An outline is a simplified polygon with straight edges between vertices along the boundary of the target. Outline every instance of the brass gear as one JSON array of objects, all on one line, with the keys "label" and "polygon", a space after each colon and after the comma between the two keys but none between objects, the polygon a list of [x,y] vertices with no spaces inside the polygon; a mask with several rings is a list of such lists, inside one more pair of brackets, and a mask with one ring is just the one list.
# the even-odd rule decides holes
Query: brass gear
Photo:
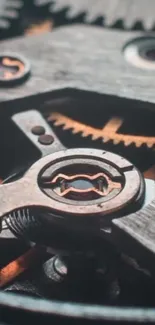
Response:
[{"label": "brass gear", "polygon": [[149,148],[153,148],[155,145],[155,136],[153,137],[145,136],[133,135],[123,134],[117,133],[117,132],[122,125],[124,121],[122,118],[118,117],[112,117],[105,126],[101,129],[89,126],[83,123],[75,121],[75,120],[64,115],[58,112],[52,112],[48,118],[48,121],[53,123],[56,126],[60,126],[65,130],[71,130],[73,134],[77,134],[80,133],[82,137],[86,137],[91,136],[92,140],[96,140],[101,139],[105,143],[112,140],[114,145],[118,144],[122,141],[126,147],[132,144],[133,144],[138,148],[142,146],[142,145],[146,145]]}]

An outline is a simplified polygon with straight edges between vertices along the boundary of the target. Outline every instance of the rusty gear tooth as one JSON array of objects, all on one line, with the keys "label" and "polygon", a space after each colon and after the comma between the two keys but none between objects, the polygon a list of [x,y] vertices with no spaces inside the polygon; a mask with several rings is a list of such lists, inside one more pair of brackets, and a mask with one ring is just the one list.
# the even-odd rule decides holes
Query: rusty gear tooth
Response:
[{"label": "rusty gear tooth", "polygon": [[136,146],[138,148],[142,146],[142,143],[137,143]]},{"label": "rusty gear tooth", "polygon": [[73,134],[77,134],[82,132],[79,130],[75,130],[77,129],[70,128],[70,129]]},{"label": "rusty gear tooth", "polygon": [[52,123],[56,126],[63,126],[64,125],[63,122],[59,121],[54,121],[54,123]]},{"label": "rusty gear tooth", "polygon": [[90,134],[93,141],[95,141],[101,139],[102,139],[102,137],[98,135],[94,135],[96,134],[92,135]]},{"label": "rusty gear tooth", "polygon": [[154,146],[154,144],[150,143],[148,144],[147,145],[148,148],[153,148]]},{"label": "rusty gear tooth", "polygon": [[[124,145],[127,147],[131,145],[131,144],[134,142],[130,140],[126,140],[125,142],[124,140]],[[136,145],[137,147],[137,144]]]},{"label": "rusty gear tooth", "polygon": [[71,128],[67,126],[68,125],[62,124],[62,129],[65,130],[69,130]]},{"label": "rusty gear tooth", "polygon": [[108,143],[106,142],[110,141],[110,138],[104,136],[103,141],[104,143]]},{"label": "rusty gear tooth", "polygon": [[114,139],[113,142],[114,145],[116,145],[120,143],[121,142],[117,139]]},{"label": "rusty gear tooth", "polygon": [[90,136],[89,132],[85,131],[83,131],[81,135],[83,136],[81,137],[86,137]]}]

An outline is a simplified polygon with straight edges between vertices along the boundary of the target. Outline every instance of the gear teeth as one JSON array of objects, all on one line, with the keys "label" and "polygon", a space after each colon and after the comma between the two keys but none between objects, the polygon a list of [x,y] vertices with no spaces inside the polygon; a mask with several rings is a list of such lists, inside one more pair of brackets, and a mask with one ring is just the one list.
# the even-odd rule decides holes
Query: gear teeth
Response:
[{"label": "gear teeth", "polygon": [[[99,139],[100,138],[102,138],[97,135],[91,135],[93,141],[95,141]],[[90,137],[90,134],[89,135]]]},{"label": "gear teeth", "polygon": [[62,126],[63,130],[68,130],[69,129],[67,125],[63,124],[65,125]]},{"label": "gear teeth", "polygon": [[[75,8],[69,8],[66,14],[67,19],[71,20],[76,18],[77,16],[77,9]],[[85,13],[81,11],[80,13],[79,11],[79,15],[82,14],[83,14]],[[86,21],[87,14],[85,14],[85,16],[84,20]]]},{"label": "gear teeth", "polygon": [[74,134],[82,133],[80,132],[82,131],[74,129],[70,127],[69,126],[68,130],[72,130],[70,131]]},{"label": "gear teeth", "polygon": [[72,134],[76,134],[81,133],[82,138],[83,137],[87,137],[91,136],[93,142],[94,141],[100,139],[102,139],[103,143],[108,143],[106,142],[112,141],[114,145],[117,145],[121,143],[121,142],[127,147],[133,144],[139,149],[142,145],[146,145],[149,149],[155,146],[155,137],[149,138],[151,137],[126,135],[117,133],[118,130],[122,124],[123,120],[120,118],[113,117],[102,130],[93,128],[79,122],[77,122],[59,113],[54,112],[51,115],[48,119],[48,121],[52,121],[55,126],[61,126],[63,130],[71,130]]},{"label": "gear teeth", "polygon": [[149,148],[153,148],[154,146],[155,145],[151,143],[147,145],[148,147]]},{"label": "gear teeth", "polygon": [[[127,140],[125,142],[124,140],[124,145],[127,147],[131,145],[133,142],[134,141]],[[137,146],[137,145],[136,144],[136,146]]]},{"label": "gear teeth", "polygon": [[95,23],[98,18],[102,19],[102,23],[100,20],[100,24],[103,24],[108,27],[112,27],[121,22],[121,27],[127,29],[133,29],[137,23],[141,23],[141,29],[146,29],[144,30],[149,31],[154,28],[155,20],[154,12],[155,12],[155,0],[92,0],[40,0],[35,0],[35,4],[38,6],[42,6],[49,5],[49,11],[52,13],[58,13],[65,9],[65,13],[66,19],[70,20],[78,18],[79,15],[83,14],[83,22],[90,23]]},{"label": "gear teeth", "polygon": [[63,126],[64,124],[60,121],[54,121],[54,125],[57,126]]},{"label": "gear teeth", "polygon": [[142,145],[142,143],[137,143],[136,146],[138,148],[140,148]]},{"label": "gear teeth", "polygon": [[104,143],[108,143],[106,142],[110,141],[109,137],[104,137],[103,140]]},{"label": "gear teeth", "polygon": [[83,131],[82,134],[83,137],[87,137],[91,135],[86,131]]},{"label": "gear teeth", "polygon": [[115,139],[114,141],[113,139],[113,144],[116,145],[120,143],[121,142],[117,139]]}]

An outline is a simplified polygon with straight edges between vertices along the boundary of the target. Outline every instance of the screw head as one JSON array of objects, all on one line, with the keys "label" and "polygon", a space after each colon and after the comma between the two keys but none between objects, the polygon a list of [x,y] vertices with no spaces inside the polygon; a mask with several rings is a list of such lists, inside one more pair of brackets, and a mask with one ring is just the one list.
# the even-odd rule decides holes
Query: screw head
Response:
[{"label": "screw head", "polygon": [[54,141],[54,139],[52,135],[48,134],[44,134],[40,135],[38,140],[40,144],[45,145],[51,145]]},{"label": "screw head", "polygon": [[31,130],[31,131],[34,135],[38,135],[39,136],[44,134],[45,132],[45,128],[39,125],[34,126]]}]

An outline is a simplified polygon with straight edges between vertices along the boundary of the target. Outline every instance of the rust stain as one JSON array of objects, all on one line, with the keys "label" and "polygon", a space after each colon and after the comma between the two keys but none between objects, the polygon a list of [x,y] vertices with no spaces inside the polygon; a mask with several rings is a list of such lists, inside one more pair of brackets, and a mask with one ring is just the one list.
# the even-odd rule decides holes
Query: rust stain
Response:
[{"label": "rust stain", "polygon": [[148,169],[148,170],[143,173],[145,174],[143,174],[145,178],[155,180],[155,165],[154,165],[152,166]]},{"label": "rust stain", "polygon": [[3,66],[10,67],[17,67],[18,70],[16,72],[8,71],[4,71],[4,78],[6,79],[10,79],[15,77],[13,76],[17,76],[23,73],[25,69],[25,67],[23,63],[17,60],[15,60],[8,58],[4,58],[2,61]]},{"label": "rust stain", "polygon": [[38,261],[39,261],[42,255],[42,251],[40,248],[36,247],[35,247],[26,252],[26,253],[10,263],[6,266],[0,270],[0,288],[4,287],[6,285],[10,282],[12,281],[22,273],[31,267]]},{"label": "rust stain", "polygon": [[33,24],[24,31],[25,35],[36,35],[51,31],[53,27],[53,22],[49,20],[36,24]]}]

